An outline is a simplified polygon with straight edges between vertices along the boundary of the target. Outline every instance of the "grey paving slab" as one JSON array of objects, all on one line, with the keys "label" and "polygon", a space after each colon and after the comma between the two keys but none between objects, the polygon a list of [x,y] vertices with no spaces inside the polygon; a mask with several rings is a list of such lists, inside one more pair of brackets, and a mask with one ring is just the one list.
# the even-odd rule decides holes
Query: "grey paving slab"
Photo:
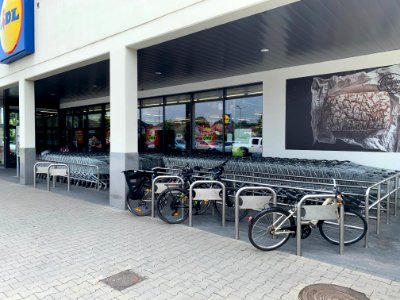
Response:
[{"label": "grey paving slab", "polygon": [[[186,226],[168,225],[157,219],[133,217],[130,213],[104,205],[104,193],[91,193],[89,199],[77,199],[77,194],[55,191],[49,193],[43,189],[34,189],[30,186],[22,186],[10,180],[4,180],[0,175],[0,299],[296,299],[302,287],[315,283],[332,283],[352,288],[364,293],[372,299],[395,299],[400,293],[400,282],[391,279],[304,257],[298,257],[288,252],[278,251],[265,253],[257,250],[247,243]],[[115,290],[103,283],[102,279],[126,270],[132,270],[147,279],[121,291]]]}]

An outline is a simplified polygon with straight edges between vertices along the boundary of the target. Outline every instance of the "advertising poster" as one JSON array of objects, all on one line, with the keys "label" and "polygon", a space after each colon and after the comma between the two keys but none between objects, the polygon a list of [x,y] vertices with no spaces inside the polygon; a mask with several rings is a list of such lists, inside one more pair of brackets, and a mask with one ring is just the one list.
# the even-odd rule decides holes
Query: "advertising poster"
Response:
[{"label": "advertising poster", "polygon": [[391,66],[333,74],[313,76],[287,80],[286,87],[286,149],[344,151],[367,151],[400,152],[400,65]]},{"label": "advertising poster", "polygon": [[77,129],[75,132],[75,138],[77,145],[83,145],[84,143],[84,134],[83,129]]},{"label": "advertising poster", "polygon": [[159,129],[156,127],[152,127],[154,128],[146,128],[146,144],[147,148],[152,149],[158,148],[158,144],[159,144],[158,138],[159,134],[158,133]]}]

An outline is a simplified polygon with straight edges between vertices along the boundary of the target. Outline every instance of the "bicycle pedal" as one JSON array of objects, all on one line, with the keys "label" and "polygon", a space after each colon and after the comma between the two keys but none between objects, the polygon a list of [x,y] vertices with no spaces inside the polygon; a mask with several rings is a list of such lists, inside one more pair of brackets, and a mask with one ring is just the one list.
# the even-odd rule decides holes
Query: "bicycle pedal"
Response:
[{"label": "bicycle pedal", "polygon": [[173,212],[171,215],[175,217],[179,216],[181,214],[178,212]]},{"label": "bicycle pedal", "polygon": [[135,208],[134,207],[134,211],[138,212],[142,212],[142,209],[139,207]]}]

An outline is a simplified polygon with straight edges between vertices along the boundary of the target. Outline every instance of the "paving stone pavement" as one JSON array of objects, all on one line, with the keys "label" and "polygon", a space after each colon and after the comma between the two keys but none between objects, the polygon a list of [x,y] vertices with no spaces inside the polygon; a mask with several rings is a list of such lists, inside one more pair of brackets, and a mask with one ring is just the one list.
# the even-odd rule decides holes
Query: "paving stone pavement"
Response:
[{"label": "paving stone pavement", "polygon": [[[194,299],[273,299],[298,299],[298,294],[303,287],[316,283],[331,283],[351,288],[364,293],[372,299],[400,299],[400,282],[390,280],[278,251],[264,253],[253,248],[250,244],[181,225],[168,225],[159,220],[148,217],[134,217],[128,212],[74,198],[70,196],[36,189],[0,179],[0,299]],[[113,289],[99,280],[125,270],[132,270],[147,279],[122,291]]]}]

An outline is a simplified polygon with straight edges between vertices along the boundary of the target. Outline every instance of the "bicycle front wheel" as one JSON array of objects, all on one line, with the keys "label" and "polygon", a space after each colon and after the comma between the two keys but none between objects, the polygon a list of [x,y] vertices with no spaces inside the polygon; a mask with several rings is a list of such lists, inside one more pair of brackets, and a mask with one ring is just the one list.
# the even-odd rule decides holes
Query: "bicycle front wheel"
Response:
[{"label": "bicycle front wheel", "polygon": [[248,236],[250,241],[253,246],[261,250],[266,251],[274,250],[282,246],[290,237],[295,226],[295,221],[288,211],[277,207],[273,207],[265,210],[256,215],[249,225]]},{"label": "bicycle front wheel", "polygon": [[[367,225],[366,221],[362,215],[358,212],[354,210],[350,209],[346,209],[344,213],[344,245],[348,245],[353,244],[361,240],[365,236],[367,229]],[[320,233],[324,239],[334,244],[339,245],[339,225],[338,221],[334,220],[335,221],[322,221],[319,225],[319,229]]]},{"label": "bicycle front wheel", "polygon": [[151,197],[152,193],[151,187],[152,189],[151,183],[152,182],[148,181],[141,186],[142,195],[141,199],[132,199],[131,193],[129,191],[126,197],[126,201],[129,211],[135,215],[140,216],[145,216],[150,215],[151,211]]},{"label": "bicycle front wheel", "polygon": [[158,216],[165,222],[171,224],[176,224],[184,222],[187,218],[189,213],[189,206],[188,208],[189,198],[186,190],[181,188],[171,188],[167,189],[160,194],[157,200]]}]

